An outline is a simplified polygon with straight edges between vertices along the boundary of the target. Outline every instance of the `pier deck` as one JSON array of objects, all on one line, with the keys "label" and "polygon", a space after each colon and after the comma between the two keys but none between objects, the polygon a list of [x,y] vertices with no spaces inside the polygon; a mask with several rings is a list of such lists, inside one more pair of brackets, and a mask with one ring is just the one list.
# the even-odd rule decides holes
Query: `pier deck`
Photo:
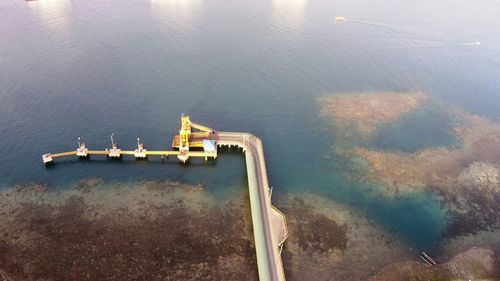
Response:
[{"label": "pier deck", "polygon": [[[141,152],[147,156],[151,155],[160,156],[168,156],[173,155],[177,156],[181,153],[178,151],[154,151],[149,150]],[[186,153],[190,157],[206,157],[217,158],[217,152],[194,151],[190,151]],[[52,153],[45,154],[42,156],[47,157],[51,157],[52,159],[65,157],[74,155],[78,155],[76,150],[72,151],[50,154]],[[110,156],[111,152],[110,150],[87,150],[87,156],[96,155],[101,155]],[[118,152],[122,155],[130,155],[134,156],[138,152],[129,150],[121,150]],[[49,161],[52,162],[53,160]]]}]

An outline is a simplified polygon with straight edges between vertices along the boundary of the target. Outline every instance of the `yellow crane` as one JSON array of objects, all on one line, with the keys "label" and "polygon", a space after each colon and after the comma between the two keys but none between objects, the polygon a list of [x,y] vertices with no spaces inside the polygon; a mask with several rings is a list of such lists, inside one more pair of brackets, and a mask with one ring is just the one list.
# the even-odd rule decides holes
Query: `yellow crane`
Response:
[{"label": "yellow crane", "polygon": [[179,150],[181,153],[189,151],[189,142],[191,135],[191,122],[189,116],[186,116],[182,115],[181,118],[181,128],[179,132]]},{"label": "yellow crane", "polygon": [[[182,114],[181,119],[181,128],[179,132],[178,146],[179,152],[178,158],[184,162],[189,158],[188,153],[191,147],[203,147],[203,141],[209,134],[216,133],[212,128],[192,122],[190,120],[190,116]],[[200,132],[192,132],[193,128],[202,131]],[[175,137],[173,146],[175,147]]]}]

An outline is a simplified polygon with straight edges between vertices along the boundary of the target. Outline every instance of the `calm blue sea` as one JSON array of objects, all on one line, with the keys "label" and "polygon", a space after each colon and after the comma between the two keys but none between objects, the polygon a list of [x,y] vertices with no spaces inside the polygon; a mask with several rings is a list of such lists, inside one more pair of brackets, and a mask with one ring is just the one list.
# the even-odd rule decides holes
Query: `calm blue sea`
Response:
[{"label": "calm blue sea", "polygon": [[[85,177],[100,177],[117,181],[166,178],[204,184],[208,189],[222,197],[235,190],[246,189],[245,166],[242,154],[225,153],[214,163],[194,162],[188,166],[153,159],[147,162],[111,161],[95,158],[91,161],[67,160],[47,169],[41,162],[42,153],[73,150],[79,136],[93,148],[109,148],[111,132],[122,147],[134,148],[137,136],[151,149],[167,149],[178,128],[180,113],[189,114],[194,121],[222,130],[252,132],[263,139],[275,201],[287,193],[309,192],[323,195],[354,207],[416,247],[430,248],[437,242],[446,224],[446,214],[437,195],[425,193],[393,199],[381,195],[371,183],[352,183],[343,175],[351,162],[333,153],[336,137],[329,121],[319,113],[318,96],[347,92],[423,90],[435,98],[492,118],[500,117],[500,7],[495,1],[444,0],[431,2],[384,0],[379,1],[270,0],[40,0],[27,2],[20,0],[2,0],[0,7],[0,186],[5,187],[22,182],[45,181],[55,188],[66,186]],[[426,146],[453,145],[455,140],[446,133],[447,122],[440,122],[441,114],[432,112],[418,112],[397,124],[381,128],[389,138],[373,140],[369,145],[382,149],[413,151]],[[347,21],[342,23],[335,22],[335,16],[345,16]],[[481,46],[471,44],[480,40]]]}]

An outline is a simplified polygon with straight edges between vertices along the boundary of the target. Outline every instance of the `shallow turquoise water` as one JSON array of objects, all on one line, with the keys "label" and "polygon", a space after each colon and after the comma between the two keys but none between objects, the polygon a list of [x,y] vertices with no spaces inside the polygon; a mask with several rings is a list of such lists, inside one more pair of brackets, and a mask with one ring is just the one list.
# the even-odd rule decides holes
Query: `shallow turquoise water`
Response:
[{"label": "shallow turquoise water", "polygon": [[[29,181],[47,181],[54,186],[64,186],[85,177],[95,176],[124,181],[167,178],[203,184],[222,197],[233,189],[245,187],[245,169],[242,155],[227,152],[213,164],[193,163],[188,167],[158,160],[143,162],[127,161],[84,161],[70,160],[48,169],[41,164],[41,153],[74,149],[78,135],[95,149],[109,147],[109,134],[113,132],[121,147],[133,147],[138,136],[152,149],[166,149],[178,127],[180,113],[190,114],[193,120],[222,130],[249,131],[261,137],[264,142],[270,179],[276,198],[286,193],[309,192],[321,194],[356,207],[415,246],[428,249],[436,243],[445,225],[445,213],[437,196],[429,194],[393,199],[382,196],[368,183],[351,183],[341,173],[350,169],[350,162],[331,151],[337,140],[328,120],[320,115],[316,98],[322,95],[349,92],[383,90],[388,91],[423,90],[435,98],[493,118],[499,118],[500,36],[498,32],[500,8],[492,2],[444,1],[430,5],[392,1],[259,0],[255,1],[187,0],[40,0],[32,2],[8,0],[0,2],[0,130],[2,139],[0,169],[0,186]],[[440,117],[418,111],[414,117],[381,129],[389,137],[372,140],[373,147],[411,151],[422,147],[453,144],[444,129],[447,125],[429,121]],[[342,25],[334,22],[335,15],[343,15],[349,20]],[[481,41],[481,48],[463,42]]]}]

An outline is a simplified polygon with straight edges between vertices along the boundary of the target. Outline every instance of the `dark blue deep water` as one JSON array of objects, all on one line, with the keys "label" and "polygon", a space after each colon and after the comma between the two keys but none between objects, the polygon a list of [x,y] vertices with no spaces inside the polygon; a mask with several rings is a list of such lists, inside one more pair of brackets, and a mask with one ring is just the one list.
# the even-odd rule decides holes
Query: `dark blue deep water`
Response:
[{"label": "dark blue deep water", "polygon": [[[423,90],[434,98],[492,118],[500,118],[500,5],[494,1],[440,1],[429,3],[395,1],[262,0],[41,0],[29,2],[18,0],[2,0],[0,6],[0,186],[7,187],[20,182],[43,181],[55,188],[65,186],[86,177],[101,177],[118,181],[167,178],[201,184],[222,197],[232,190],[245,188],[245,168],[242,154],[225,153],[213,164],[194,161],[189,167],[153,159],[147,162],[94,160],[90,161],[67,160],[47,169],[41,162],[42,153],[74,149],[79,136],[93,148],[109,148],[109,136],[112,132],[122,147],[134,147],[136,138],[140,137],[150,149],[167,149],[178,127],[180,113],[190,114],[193,120],[221,130],[250,131],[264,140],[270,181],[275,188],[275,200],[287,193],[311,192],[329,197],[359,209],[369,217],[412,244],[423,248],[432,247],[438,240],[445,226],[446,214],[437,195],[424,193],[395,199],[384,197],[370,183],[352,183],[341,173],[349,167],[349,160],[334,154],[335,133],[328,120],[320,114],[317,96],[347,92]],[[455,140],[446,132],[446,122],[431,122],[441,117],[435,112],[416,112],[417,116],[382,128],[385,138],[371,140],[370,145],[378,148],[412,151],[429,146],[455,145]],[[349,20],[342,24],[334,22],[335,15],[345,16]],[[481,47],[469,44],[481,40]]]}]

